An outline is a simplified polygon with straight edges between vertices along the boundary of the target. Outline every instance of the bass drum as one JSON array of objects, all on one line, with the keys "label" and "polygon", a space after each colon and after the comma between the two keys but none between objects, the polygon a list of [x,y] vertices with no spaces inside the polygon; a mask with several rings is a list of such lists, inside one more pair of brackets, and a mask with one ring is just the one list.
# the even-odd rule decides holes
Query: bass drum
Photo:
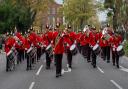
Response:
[{"label": "bass drum", "polygon": [[100,47],[99,44],[96,44],[93,48],[94,53],[97,55],[99,55],[100,51]]},{"label": "bass drum", "polygon": [[77,49],[75,44],[73,44],[70,48],[70,50],[72,54],[72,55],[76,55],[77,53]]},{"label": "bass drum", "polygon": [[119,45],[117,48],[117,54],[120,56],[124,56],[125,53],[122,45]]}]

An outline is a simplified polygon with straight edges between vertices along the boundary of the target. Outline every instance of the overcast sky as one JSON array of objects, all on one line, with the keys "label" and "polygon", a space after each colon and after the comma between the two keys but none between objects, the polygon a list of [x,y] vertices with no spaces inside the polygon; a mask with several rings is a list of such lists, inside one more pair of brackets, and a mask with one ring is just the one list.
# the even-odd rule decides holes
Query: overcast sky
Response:
[{"label": "overcast sky", "polygon": [[[100,22],[101,21],[105,21],[107,16],[106,17],[106,13],[104,12],[99,12],[98,14]],[[62,0],[55,0],[57,3],[62,4]],[[104,0],[100,0],[102,1]]]}]

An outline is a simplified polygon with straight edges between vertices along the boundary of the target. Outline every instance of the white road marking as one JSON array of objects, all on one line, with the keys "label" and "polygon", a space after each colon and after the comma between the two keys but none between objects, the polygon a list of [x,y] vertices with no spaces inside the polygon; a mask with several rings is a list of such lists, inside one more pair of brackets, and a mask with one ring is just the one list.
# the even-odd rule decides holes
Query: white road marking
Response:
[{"label": "white road marking", "polygon": [[110,82],[114,84],[118,89],[124,89],[122,87],[113,80],[110,80]]},{"label": "white road marking", "polygon": [[32,82],[30,86],[29,85],[29,89],[33,89],[33,88],[35,84],[35,82]]},{"label": "white road marking", "polygon": [[38,76],[40,72],[43,67],[43,65],[41,65],[36,74]]},{"label": "white road marking", "polygon": [[124,66],[120,66],[120,70],[127,72],[128,72],[128,69],[123,67]]},{"label": "white road marking", "polygon": [[63,68],[61,74],[63,75],[64,74],[64,70]]},{"label": "white road marking", "polygon": [[97,67],[100,72],[103,73],[105,72],[99,67]]}]

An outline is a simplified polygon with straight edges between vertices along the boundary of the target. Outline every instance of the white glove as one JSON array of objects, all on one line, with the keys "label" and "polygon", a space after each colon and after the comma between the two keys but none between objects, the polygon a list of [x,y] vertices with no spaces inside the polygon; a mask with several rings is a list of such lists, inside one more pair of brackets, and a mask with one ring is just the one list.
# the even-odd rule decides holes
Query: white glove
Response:
[{"label": "white glove", "polygon": [[99,43],[99,40],[96,42]]},{"label": "white glove", "polygon": [[67,42],[67,46],[71,46],[68,44]]},{"label": "white glove", "polygon": [[74,43],[76,44],[77,42],[75,39]]},{"label": "white glove", "polygon": [[64,35],[65,34],[60,35],[63,37]]},{"label": "white glove", "polygon": [[50,42],[53,43],[53,41]]}]

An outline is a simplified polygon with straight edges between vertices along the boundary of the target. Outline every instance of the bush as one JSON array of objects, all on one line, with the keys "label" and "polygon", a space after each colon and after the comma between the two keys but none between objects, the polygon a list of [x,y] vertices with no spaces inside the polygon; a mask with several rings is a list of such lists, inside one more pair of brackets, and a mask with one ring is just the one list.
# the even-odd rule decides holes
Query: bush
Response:
[{"label": "bush", "polygon": [[128,56],[128,42],[127,40],[124,47],[125,53],[125,55]]}]

